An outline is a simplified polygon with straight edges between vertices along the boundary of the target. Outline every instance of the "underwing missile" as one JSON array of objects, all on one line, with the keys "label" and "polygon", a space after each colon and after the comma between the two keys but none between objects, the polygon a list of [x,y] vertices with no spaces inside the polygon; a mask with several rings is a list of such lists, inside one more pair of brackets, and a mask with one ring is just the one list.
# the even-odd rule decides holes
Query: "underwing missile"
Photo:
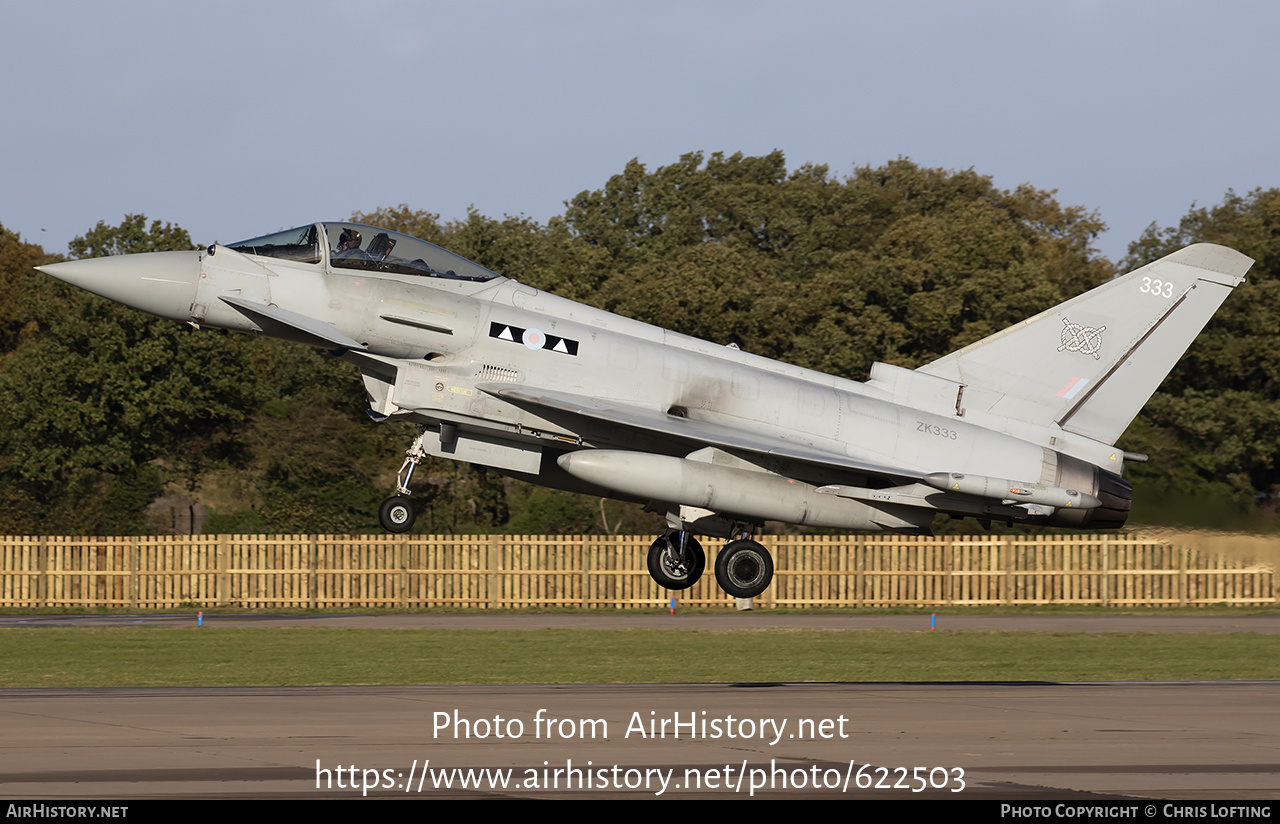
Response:
[{"label": "underwing missile", "polygon": [[954,473],[936,472],[924,476],[923,481],[937,489],[999,500],[1003,503],[1027,503],[1040,504],[1058,508],[1092,509],[1101,506],[1101,499],[1075,490],[983,476]]}]

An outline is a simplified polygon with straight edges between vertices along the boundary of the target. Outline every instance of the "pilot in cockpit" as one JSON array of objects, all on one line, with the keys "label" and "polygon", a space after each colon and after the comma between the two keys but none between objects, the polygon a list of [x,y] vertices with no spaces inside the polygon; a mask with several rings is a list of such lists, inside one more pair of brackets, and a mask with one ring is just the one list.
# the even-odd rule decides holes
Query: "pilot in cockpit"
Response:
[{"label": "pilot in cockpit", "polygon": [[356,230],[350,227],[345,227],[340,235],[337,247],[334,251],[336,257],[354,257],[359,256],[362,239],[361,234]]}]

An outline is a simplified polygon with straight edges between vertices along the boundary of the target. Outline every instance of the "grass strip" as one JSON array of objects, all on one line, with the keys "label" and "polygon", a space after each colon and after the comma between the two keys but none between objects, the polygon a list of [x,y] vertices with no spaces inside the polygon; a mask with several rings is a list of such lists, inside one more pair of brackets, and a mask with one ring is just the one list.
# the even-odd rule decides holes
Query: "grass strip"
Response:
[{"label": "grass strip", "polygon": [[1280,637],[1254,634],[1100,634],[1032,632],[754,631],[657,630],[376,630],[320,628],[226,629],[114,627],[15,629],[0,630],[0,688],[186,686],[597,683],[840,682],[911,681],[1280,680]]}]

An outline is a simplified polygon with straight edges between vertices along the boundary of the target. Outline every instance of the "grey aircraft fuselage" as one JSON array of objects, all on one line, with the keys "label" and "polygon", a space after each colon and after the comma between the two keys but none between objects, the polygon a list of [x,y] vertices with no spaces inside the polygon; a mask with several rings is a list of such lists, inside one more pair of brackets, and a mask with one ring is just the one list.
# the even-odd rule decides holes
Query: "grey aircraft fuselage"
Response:
[{"label": "grey aircraft fuselage", "polygon": [[[1223,246],[1194,245],[915,371],[877,363],[866,383],[819,373],[648,325],[525,286],[416,239],[352,223],[324,223],[223,248],[66,262],[41,268],[50,275],[146,311],[191,324],[272,336],[327,349],[361,369],[373,418],[408,419],[422,425],[397,485],[403,497],[415,463],[428,454],[481,464],[539,484],[640,502],[665,515],[673,531],[729,537],[748,535],[766,519],[826,527],[925,533],[936,513],[1084,528],[1118,528],[1126,519],[1132,490],[1120,477],[1126,454],[1113,443],[1253,261]],[[668,542],[663,550],[677,563],[685,549]]]}]

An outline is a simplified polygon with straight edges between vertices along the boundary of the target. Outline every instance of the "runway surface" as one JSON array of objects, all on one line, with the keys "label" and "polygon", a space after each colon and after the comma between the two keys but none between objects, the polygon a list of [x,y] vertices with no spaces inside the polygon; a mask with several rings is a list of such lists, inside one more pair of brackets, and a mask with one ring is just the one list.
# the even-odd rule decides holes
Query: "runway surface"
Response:
[{"label": "runway surface", "polygon": [[[369,797],[468,798],[630,797],[635,798],[822,797],[1057,799],[1120,798],[1280,800],[1280,715],[1274,711],[1280,683],[1234,683],[713,685],[15,690],[0,692],[2,792],[8,798],[62,799],[355,797],[369,784]],[[463,774],[476,779],[480,786],[460,787]]]},{"label": "runway surface", "polygon": [[[0,690],[0,796],[50,800],[172,798],[688,798],[982,798],[1018,801],[1113,799],[1280,800],[1280,682],[1203,682],[1199,683],[805,684],[491,686]],[[608,627],[926,629],[928,616],[746,616],[477,615],[355,616],[206,616],[206,627],[291,625],[462,628]],[[1280,632],[1280,619],[1267,617],[1059,616],[938,616],[943,629],[1082,632]],[[184,616],[33,616],[0,618],[0,627],[190,622]]]}]

